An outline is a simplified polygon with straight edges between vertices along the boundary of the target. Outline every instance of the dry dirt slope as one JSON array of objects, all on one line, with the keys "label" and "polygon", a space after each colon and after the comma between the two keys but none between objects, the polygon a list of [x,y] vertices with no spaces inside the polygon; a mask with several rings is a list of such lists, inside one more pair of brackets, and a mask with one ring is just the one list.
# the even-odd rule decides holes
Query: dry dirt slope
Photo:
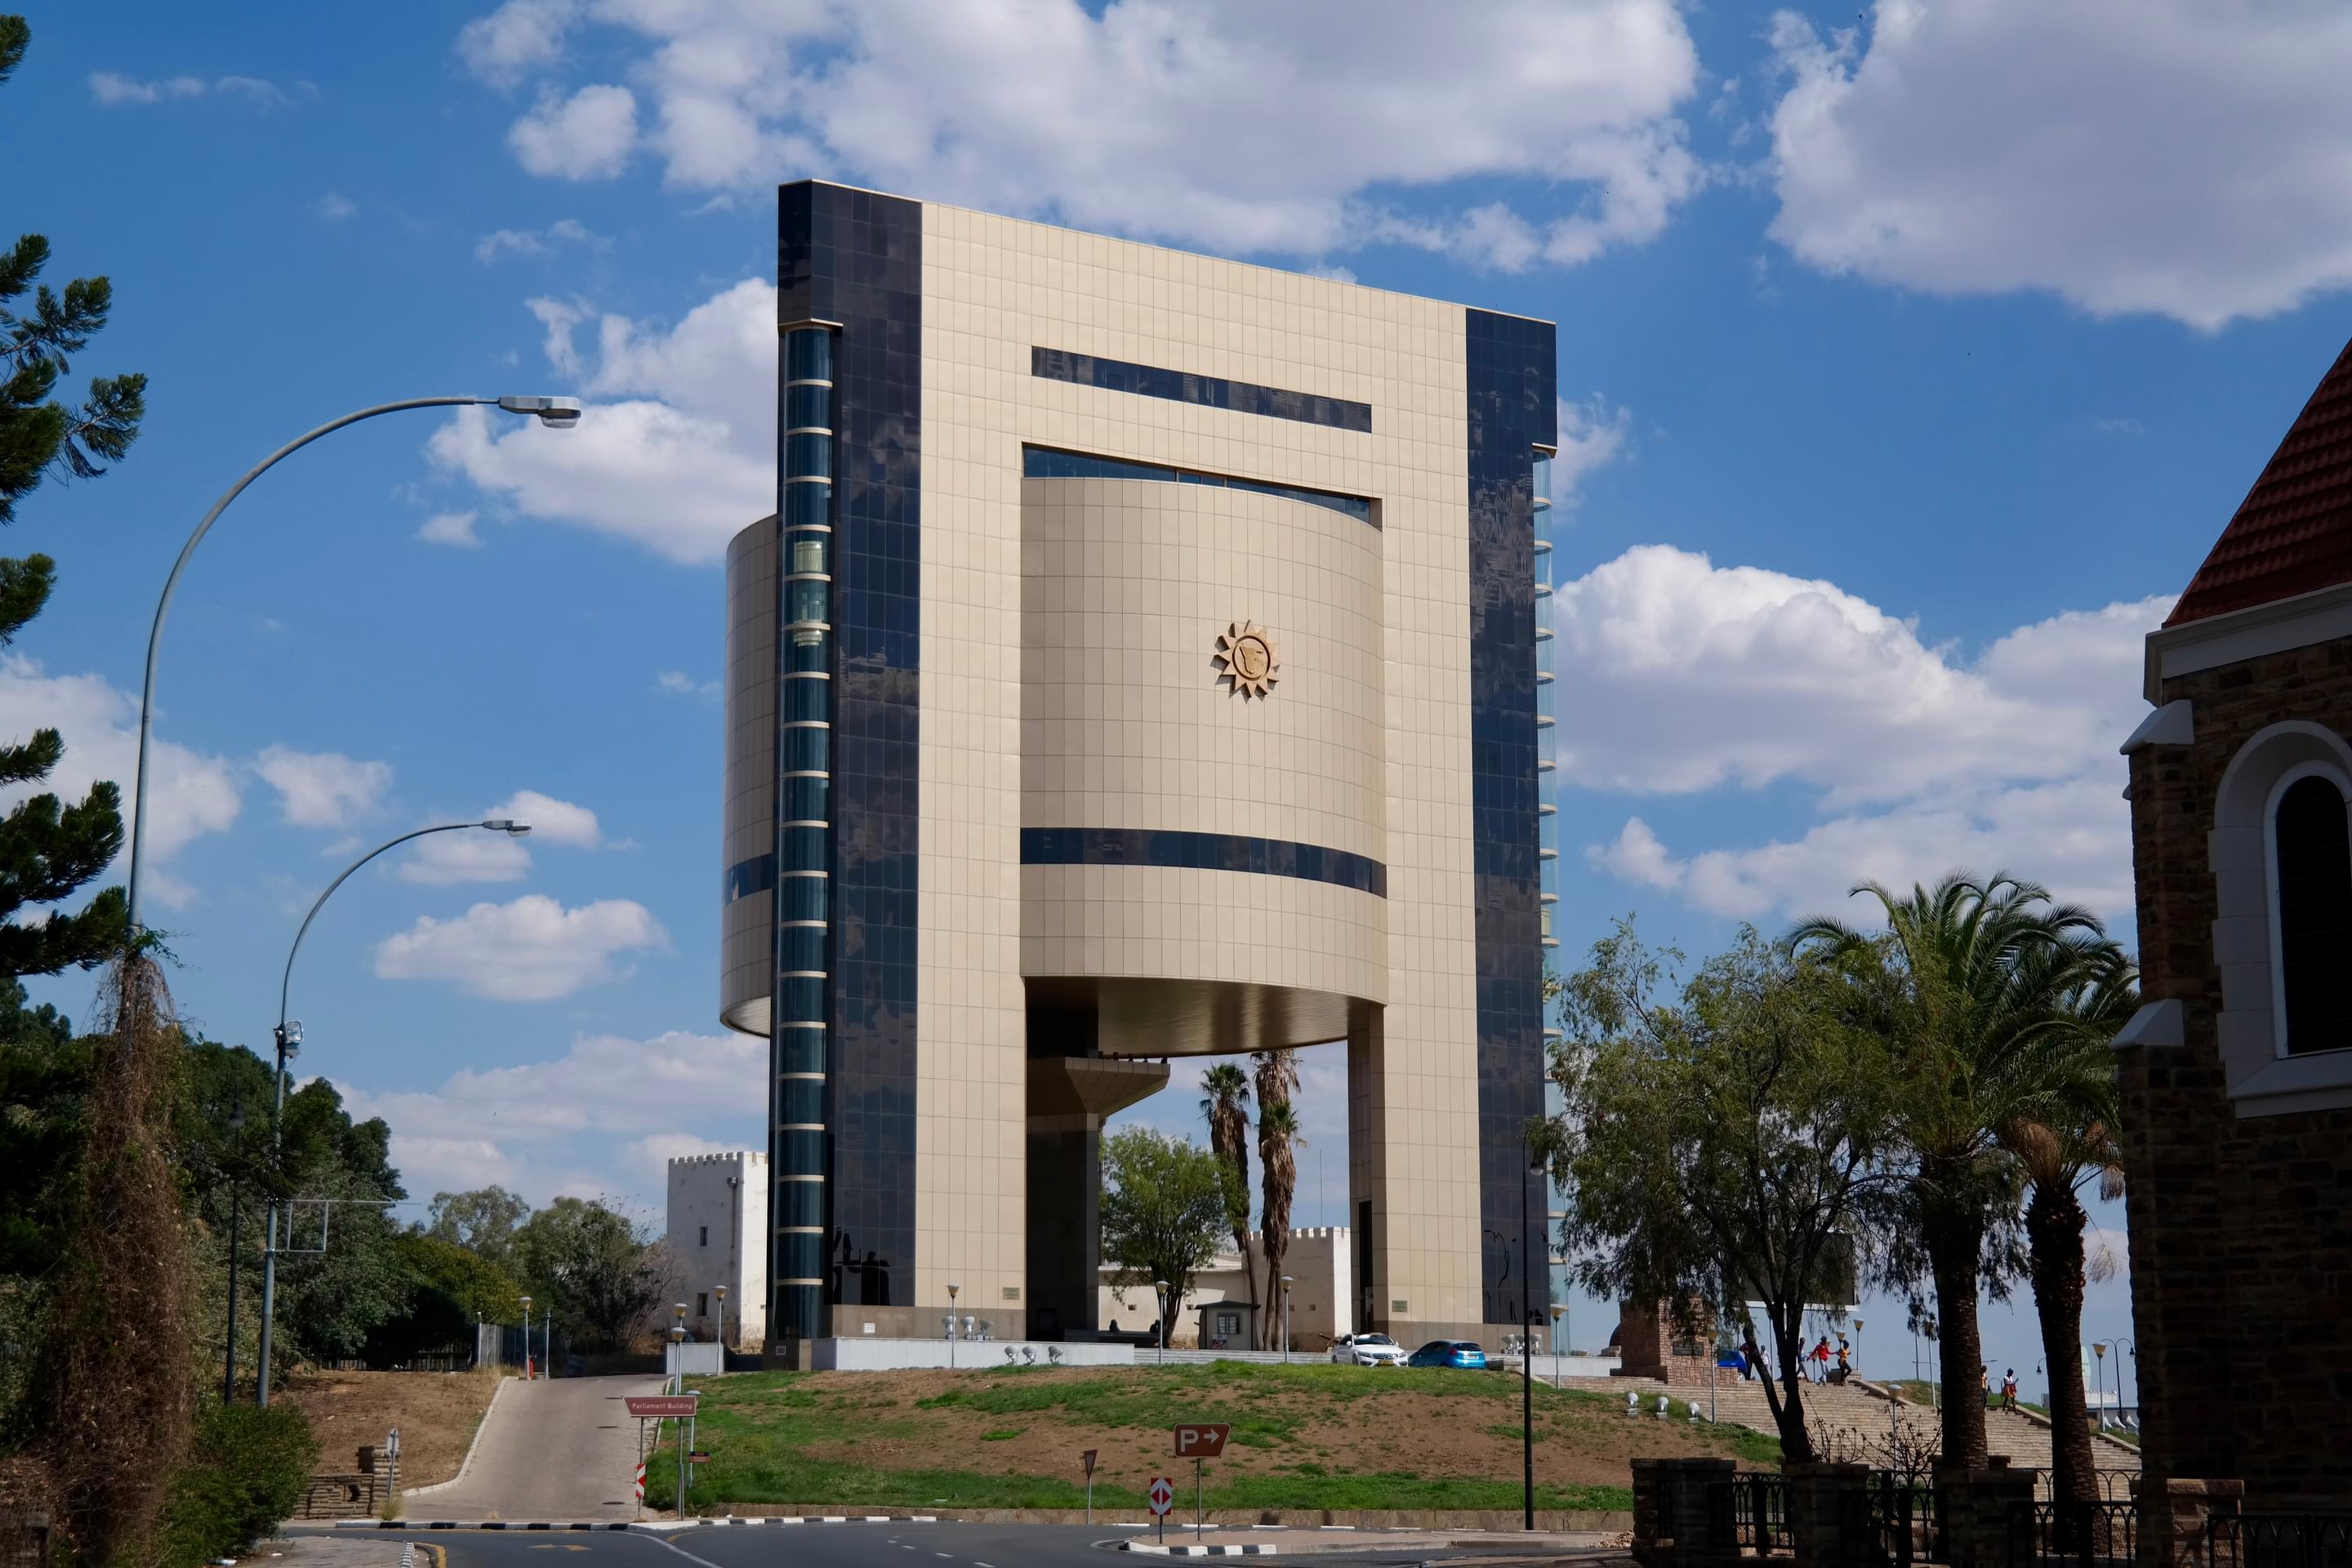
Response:
[{"label": "dry dirt slope", "polygon": [[494,1372],[451,1373],[308,1373],[293,1377],[273,1395],[299,1406],[310,1419],[320,1449],[320,1470],[331,1473],[352,1470],[359,1446],[383,1443],[390,1427],[400,1428],[402,1446],[400,1481],[404,1489],[446,1481],[455,1475],[499,1380]]}]

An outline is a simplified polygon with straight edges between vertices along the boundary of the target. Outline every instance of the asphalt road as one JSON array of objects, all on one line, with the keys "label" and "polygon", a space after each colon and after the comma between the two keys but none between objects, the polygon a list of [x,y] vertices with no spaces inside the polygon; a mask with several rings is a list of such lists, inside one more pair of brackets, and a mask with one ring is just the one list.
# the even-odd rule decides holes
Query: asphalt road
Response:
[{"label": "asphalt road", "polygon": [[[998,1525],[941,1521],[690,1529],[667,1532],[600,1531],[572,1534],[465,1530],[365,1531],[369,1540],[426,1542],[446,1552],[448,1568],[1141,1568],[1183,1561],[1116,1552],[1115,1544],[1126,1532],[1085,1526]],[[1397,1553],[1369,1549],[1361,1553],[1317,1553],[1303,1560],[1321,1568],[1369,1563],[1391,1568],[1425,1562],[1434,1555],[1426,1549]],[[1501,1536],[1478,1554],[1510,1552],[1510,1537]],[[1473,1553],[1450,1548],[1444,1555],[1456,1559]]]},{"label": "asphalt road", "polygon": [[507,1384],[485,1421],[465,1477],[453,1484],[412,1491],[403,1500],[407,1512],[417,1518],[456,1520],[626,1520],[633,1514],[632,1487],[639,1424],[625,1413],[625,1396],[659,1392],[661,1378],[642,1376],[541,1380]]}]

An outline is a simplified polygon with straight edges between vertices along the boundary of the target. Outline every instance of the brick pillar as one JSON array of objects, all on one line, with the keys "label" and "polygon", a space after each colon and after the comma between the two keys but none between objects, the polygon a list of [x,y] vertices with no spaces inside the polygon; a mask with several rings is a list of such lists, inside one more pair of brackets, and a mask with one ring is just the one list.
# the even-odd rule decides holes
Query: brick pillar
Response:
[{"label": "brick pillar", "polygon": [[[1952,1568],[2004,1568],[2032,1560],[2030,1517],[2019,1519],[2033,1503],[2036,1471],[2010,1468],[2004,1460],[1984,1469],[1950,1469],[1938,1476],[1939,1508],[1944,1521],[1947,1555]],[[2012,1531],[2023,1531],[2012,1553]]]},{"label": "brick pillar", "polygon": [[1665,1506],[1675,1563],[1689,1563],[1703,1558],[1736,1555],[1727,1488],[1737,1466],[1728,1458],[1680,1458],[1661,1460]]},{"label": "brick pillar", "polygon": [[2138,1512],[2137,1552],[2140,1568],[2188,1568],[2203,1563],[2205,1532],[2210,1520],[2240,1513],[2245,1489],[2242,1479],[2200,1479],[2140,1476],[2133,1479],[2133,1491]]},{"label": "brick pillar", "polygon": [[1859,1568],[1875,1559],[1868,1536],[1867,1489],[1871,1471],[1866,1464],[1791,1463],[1783,1466],[1788,1486],[1788,1505],[1794,1558],[1811,1568]]},{"label": "brick pillar", "polygon": [[1650,1568],[1655,1568],[1669,1559],[1664,1544],[1671,1536],[1671,1521],[1662,1514],[1665,1504],[1663,1458],[1635,1458],[1631,1459],[1633,1522],[1631,1547],[1636,1561]]}]

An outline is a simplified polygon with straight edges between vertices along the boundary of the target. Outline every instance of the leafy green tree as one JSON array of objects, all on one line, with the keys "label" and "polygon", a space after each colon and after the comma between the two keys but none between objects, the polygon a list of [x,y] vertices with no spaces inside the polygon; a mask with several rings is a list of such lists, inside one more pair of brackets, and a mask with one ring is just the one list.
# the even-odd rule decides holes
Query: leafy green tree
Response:
[{"label": "leafy green tree", "polygon": [[[1877,900],[1887,929],[1874,937],[1822,916],[1801,922],[1786,939],[1791,952],[1835,963],[1849,982],[1848,1016],[1881,1037],[1906,1088],[1895,1103],[1895,1136],[1908,1152],[1907,1218],[1891,1255],[1897,1274],[1931,1280],[1937,1306],[1939,1371],[1948,1390],[1980,1387],[1979,1287],[2001,1291],[2022,1266],[2017,1234],[2022,1173],[2001,1137],[2005,1129],[2044,1113],[2050,1106],[2049,1047],[2077,1028],[2064,1000],[2089,976],[2111,944],[2089,910],[2054,903],[2046,889],[2001,872],[1981,881],[1958,872],[1902,897],[1874,882],[1856,886]],[[1949,1397],[1942,1405],[1941,1456],[1945,1463],[1978,1468],[1987,1462],[1984,1401]]]},{"label": "leafy green tree", "polygon": [[526,1201],[499,1185],[455,1193],[436,1193],[431,1201],[428,1217],[422,1228],[425,1234],[469,1251],[500,1270],[512,1270],[516,1233],[532,1211]]},{"label": "leafy green tree", "polygon": [[1838,979],[1820,966],[1801,966],[1746,929],[1735,949],[1708,962],[1670,999],[1676,952],[1650,950],[1622,921],[1559,989],[1562,1034],[1549,1071],[1562,1091],[1564,1110],[1530,1131],[1555,1183],[1571,1196],[1560,1236],[1577,1279],[1594,1292],[1669,1302],[1685,1333],[1706,1331],[1697,1317],[1718,1304],[1742,1318],[1748,1353],[1765,1361],[1744,1302],[1760,1300],[1780,1365],[1762,1385],[1789,1459],[1815,1458],[1802,1402],[1803,1314],[1864,1239],[1889,1222],[1897,1193],[1887,1142],[1899,1086],[1882,1042],[1847,1021]]},{"label": "leafy green tree", "polygon": [[1266,1310],[1259,1313],[1259,1345],[1264,1349],[1287,1247],[1289,1223],[1297,1184],[1294,1147],[1303,1142],[1290,1096],[1299,1088],[1298,1052],[1291,1047],[1253,1053],[1255,1090],[1259,1107],[1258,1150],[1261,1171],[1260,1235],[1265,1258],[1265,1283],[1258,1300]]},{"label": "leafy green tree", "polygon": [[2106,1278],[2116,1266],[2112,1258],[2086,1258],[2082,1190],[2095,1183],[2108,1200],[2122,1196],[2117,1093],[2110,1040],[2138,1005],[2136,968],[2117,947],[2095,953],[2086,974],[2063,998],[2063,1010],[2075,1026],[2048,1037],[2032,1074],[2042,1082],[2042,1101],[2003,1127],[2000,1139],[2024,1173],[2028,1193],[2023,1216],[2029,1269],[2050,1380],[2050,1414],[2053,1429],[2052,1495],[2063,1503],[2084,1504],[2100,1501],[2080,1352],[2085,1279]]},{"label": "leafy green tree", "polygon": [[1211,1151],[1234,1173],[1233,1191],[1238,1195],[1229,1212],[1227,1225],[1239,1258],[1246,1264],[1249,1254],[1248,1152],[1249,1079],[1236,1064],[1220,1061],[1202,1074],[1202,1089],[1211,1097],[1202,1102],[1208,1123]]},{"label": "leafy green tree", "polygon": [[[143,416],[144,375],[131,374],[93,380],[80,405],[71,407],[54,397],[58,379],[107,321],[111,303],[110,286],[106,277],[71,279],[60,296],[37,281],[51,255],[45,237],[26,234],[0,258],[0,524],[13,521],[16,501],[52,475],[95,478],[129,449]],[[12,78],[30,45],[30,29],[22,16],[0,16],[0,84]],[[16,303],[32,290],[29,309]]]},{"label": "leafy green tree", "polygon": [[410,1286],[409,1309],[399,1317],[378,1326],[368,1341],[367,1352],[371,1363],[403,1363],[420,1352],[470,1345],[477,1322],[509,1323],[520,1318],[520,1286],[497,1267],[465,1247],[426,1231],[411,1230],[395,1237],[394,1248]]},{"label": "leafy green tree", "polygon": [[520,1279],[530,1287],[536,1304],[551,1302],[560,1326],[576,1342],[597,1348],[621,1349],[649,1325],[650,1316],[671,1292],[674,1271],[664,1250],[654,1244],[649,1230],[603,1199],[588,1200],[562,1196],[532,1215],[514,1234],[515,1258]]},{"label": "leafy green tree", "polygon": [[1171,1329],[1167,1320],[1214,1253],[1236,1201],[1246,1206],[1246,1192],[1236,1194],[1238,1179],[1230,1164],[1192,1142],[1139,1125],[1110,1133],[1102,1140],[1101,1250],[1103,1260],[1114,1267],[1114,1289],[1153,1288],[1155,1281],[1166,1280],[1171,1288],[1160,1328],[1160,1344],[1166,1344]]}]

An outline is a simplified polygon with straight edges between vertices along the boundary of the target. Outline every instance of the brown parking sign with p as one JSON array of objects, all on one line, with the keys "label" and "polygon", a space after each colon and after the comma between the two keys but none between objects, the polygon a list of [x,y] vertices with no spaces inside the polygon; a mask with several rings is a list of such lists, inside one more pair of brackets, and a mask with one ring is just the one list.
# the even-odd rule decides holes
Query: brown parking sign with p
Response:
[{"label": "brown parking sign with p", "polygon": [[1201,1459],[1220,1457],[1231,1429],[1229,1425],[1221,1424],[1204,1425],[1179,1425],[1173,1428],[1176,1457]]}]

